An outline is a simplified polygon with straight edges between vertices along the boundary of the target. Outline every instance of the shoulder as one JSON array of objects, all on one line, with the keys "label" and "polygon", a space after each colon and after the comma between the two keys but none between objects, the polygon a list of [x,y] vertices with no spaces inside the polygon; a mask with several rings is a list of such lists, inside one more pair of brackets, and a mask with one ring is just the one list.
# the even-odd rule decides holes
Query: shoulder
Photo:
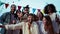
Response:
[{"label": "shoulder", "polygon": [[38,26],[36,22],[32,22],[33,27],[34,26]]},{"label": "shoulder", "polygon": [[38,23],[35,22],[33,22],[31,23],[36,25]]},{"label": "shoulder", "polygon": [[5,12],[7,13],[3,13],[5,14],[9,14],[11,12]]},{"label": "shoulder", "polygon": [[1,16],[1,18],[5,17],[5,16],[9,15],[9,12],[5,12],[7,13],[3,13]]},{"label": "shoulder", "polygon": [[58,14],[56,14],[56,17],[59,18],[60,21],[60,15]]},{"label": "shoulder", "polygon": [[11,13],[9,12],[5,12],[7,13],[3,13],[2,15],[7,15]]}]

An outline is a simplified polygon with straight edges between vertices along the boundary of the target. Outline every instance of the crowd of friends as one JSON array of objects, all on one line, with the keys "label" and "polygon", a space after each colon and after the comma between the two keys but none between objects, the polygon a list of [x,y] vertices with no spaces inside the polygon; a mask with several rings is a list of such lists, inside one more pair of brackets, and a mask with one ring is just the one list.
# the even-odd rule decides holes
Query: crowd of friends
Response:
[{"label": "crowd of friends", "polygon": [[36,15],[31,13],[28,12],[30,12],[29,9],[30,9],[28,5],[25,7],[24,8],[21,12],[21,10],[16,10],[16,5],[12,4],[11,7],[11,11],[9,12],[4,13],[0,18],[0,23],[3,25],[0,25],[0,28],[2,28],[1,33],[2,34],[59,34],[60,32],[59,33],[60,27],[60,18],[58,14],[56,12],[56,8],[53,4],[49,4],[44,7],[44,13],[45,13],[44,15],[41,11],[37,11],[37,14]]}]

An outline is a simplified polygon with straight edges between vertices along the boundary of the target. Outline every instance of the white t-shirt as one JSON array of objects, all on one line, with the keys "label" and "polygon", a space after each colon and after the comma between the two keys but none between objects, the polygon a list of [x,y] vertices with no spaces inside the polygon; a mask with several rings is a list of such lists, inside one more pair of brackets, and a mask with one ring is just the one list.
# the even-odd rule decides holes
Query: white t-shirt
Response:
[{"label": "white t-shirt", "polygon": [[[8,29],[14,30],[22,28],[23,32],[23,34],[29,34],[28,26],[28,22],[24,23],[26,22],[21,22],[23,23],[13,24],[9,25],[5,25],[5,27],[8,31]],[[36,23],[34,21],[31,26],[31,30],[30,28],[31,34],[38,34],[38,27]]]},{"label": "white t-shirt", "polygon": [[38,20],[39,25],[37,26],[39,26],[40,34],[49,34],[47,33],[49,32],[45,31],[43,22],[40,20]]},{"label": "white t-shirt", "polygon": [[49,15],[52,21],[52,25],[53,25],[54,32],[59,33],[59,28],[58,24],[55,19],[56,19],[56,16],[57,15],[57,19],[58,17],[60,20],[59,14],[58,16],[56,13],[52,13],[54,14]]},{"label": "white t-shirt", "polygon": [[48,32],[46,30],[45,32],[44,25],[42,22],[41,29],[43,33],[44,34],[48,34]]}]

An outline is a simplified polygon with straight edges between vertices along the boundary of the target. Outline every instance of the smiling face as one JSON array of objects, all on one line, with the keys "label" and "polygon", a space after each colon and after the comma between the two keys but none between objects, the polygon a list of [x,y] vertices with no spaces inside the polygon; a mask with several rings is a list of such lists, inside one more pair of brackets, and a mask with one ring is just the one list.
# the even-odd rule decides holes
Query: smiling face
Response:
[{"label": "smiling face", "polygon": [[29,13],[29,9],[27,8],[25,8],[24,11],[25,14]]},{"label": "smiling face", "polygon": [[12,13],[15,12],[16,8],[16,5],[12,4],[14,5],[11,5],[11,11]]},{"label": "smiling face", "polygon": [[19,12],[18,14],[17,12],[17,15],[20,19],[21,17],[22,19],[23,13]]},{"label": "smiling face", "polygon": [[31,23],[33,20],[33,14],[30,14],[29,16],[28,14],[27,21]]},{"label": "smiling face", "polygon": [[43,18],[43,24],[45,25],[47,22],[46,18],[44,16]]}]

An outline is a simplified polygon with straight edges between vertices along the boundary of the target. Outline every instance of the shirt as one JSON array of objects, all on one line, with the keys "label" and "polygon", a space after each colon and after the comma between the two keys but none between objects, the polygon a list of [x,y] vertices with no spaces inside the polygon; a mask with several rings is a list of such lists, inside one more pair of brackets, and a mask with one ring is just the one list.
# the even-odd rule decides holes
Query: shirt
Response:
[{"label": "shirt", "polygon": [[[9,25],[5,25],[5,28],[8,30],[9,29],[13,30],[20,29],[22,26],[23,34],[29,34],[28,26],[28,22],[24,23],[26,22],[21,22],[23,23],[13,24]],[[38,27],[36,23],[34,21],[31,26],[33,27],[30,28],[31,34],[38,34],[39,30],[38,32]]]}]

